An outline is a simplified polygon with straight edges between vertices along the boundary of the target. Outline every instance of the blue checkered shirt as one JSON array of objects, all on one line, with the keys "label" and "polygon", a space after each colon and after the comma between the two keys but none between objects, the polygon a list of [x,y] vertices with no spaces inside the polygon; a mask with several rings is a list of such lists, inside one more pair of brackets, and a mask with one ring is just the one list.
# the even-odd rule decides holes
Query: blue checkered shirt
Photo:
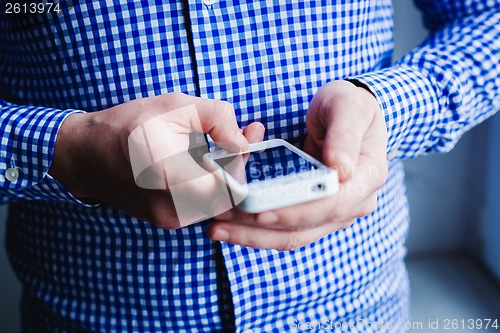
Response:
[{"label": "blue checkered shirt", "polygon": [[[408,320],[408,280],[403,261],[408,223],[408,211],[401,160],[427,153],[449,151],[465,131],[500,109],[500,1],[490,0],[418,0],[431,35],[417,48],[391,66],[393,43],[392,1],[217,1],[209,6],[202,1],[62,1],[61,12],[30,15],[0,13],[0,203],[10,203],[7,239],[9,258],[23,286],[22,308],[24,332],[203,332],[216,331],[291,332],[295,331],[356,332],[378,331],[370,323],[386,323],[385,332],[403,332],[398,326]],[[304,138],[306,110],[314,93],[328,81],[347,78],[360,81],[375,94],[384,113],[389,134],[388,155],[390,162],[388,181],[379,192],[378,207],[371,215],[359,219],[349,228],[331,234],[308,246],[289,252],[255,249],[212,241],[206,236],[207,221],[177,230],[162,230],[106,205],[89,206],[76,199],[48,173],[58,130],[66,117],[75,112],[92,112],[134,99],[175,91],[233,102],[240,126],[256,120],[265,123],[268,138],[282,138],[297,144]],[[19,171],[19,178],[5,177],[6,169]]]}]

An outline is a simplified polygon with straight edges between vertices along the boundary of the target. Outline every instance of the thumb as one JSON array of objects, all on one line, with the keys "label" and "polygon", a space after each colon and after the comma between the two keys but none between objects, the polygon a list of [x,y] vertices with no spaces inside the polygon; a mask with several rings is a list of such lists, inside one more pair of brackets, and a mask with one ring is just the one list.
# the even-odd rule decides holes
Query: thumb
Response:
[{"label": "thumb", "polygon": [[248,141],[249,143],[253,143],[262,141],[264,136],[265,130],[265,128],[263,124],[259,122],[254,122],[252,123],[251,123],[244,129],[243,134]]},{"label": "thumb", "polygon": [[234,152],[244,151],[248,149],[249,143],[239,128],[237,123],[233,106],[229,103],[224,101],[201,99],[196,105],[199,118],[203,133],[209,133],[213,140],[221,147],[227,150]]},{"label": "thumb", "polygon": [[340,181],[343,182],[350,180],[353,176],[357,164],[363,138],[367,130],[368,126],[365,122],[361,120],[362,115],[358,115],[352,110],[345,111],[339,110],[335,110],[327,122],[328,125],[325,137],[323,151],[323,160],[328,166],[336,168],[339,174]]},{"label": "thumb", "polygon": [[170,100],[169,107],[175,109],[167,113],[168,121],[181,126],[177,129],[184,134],[188,134],[194,131],[204,133],[209,133],[212,138],[221,147],[234,152],[243,151],[248,148],[248,141],[242,133],[237,124],[234,109],[231,103],[223,101],[191,96],[180,93],[172,93],[160,97]]}]

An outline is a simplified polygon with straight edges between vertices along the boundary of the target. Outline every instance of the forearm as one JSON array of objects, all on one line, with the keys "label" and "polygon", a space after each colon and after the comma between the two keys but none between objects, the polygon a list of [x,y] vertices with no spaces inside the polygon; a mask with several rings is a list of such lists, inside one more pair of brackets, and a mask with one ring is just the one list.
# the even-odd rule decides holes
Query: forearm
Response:
[{"label": "forearm", "polygon": [[463,133],[500,109],[499,103],[500,93],[500,20],[500,13],[497,8],[484,9],[480,14],[460,16],[455,14],[453,19],[432,35],[420,46],[401,59],[393,67],[373,73],[368,73],[357,78],[374,92],[385,115],[389,136],[388,152],[390,157],[408,158],[431,152],[445,152],[451,150]]},{"label": "forearm", "polygon": [[[69,115],[83,111],[73,110],[60,110],[52,108],[14,105],[0,99],[0,138],[1,142],[0,157],[0,203],[3,204],[19,200],[59,200],[79,203],[59,182],[49,175],[49,169],[54,157],[54,148],[59,129]],[[15,173],[7,175],[8,170]]]}]

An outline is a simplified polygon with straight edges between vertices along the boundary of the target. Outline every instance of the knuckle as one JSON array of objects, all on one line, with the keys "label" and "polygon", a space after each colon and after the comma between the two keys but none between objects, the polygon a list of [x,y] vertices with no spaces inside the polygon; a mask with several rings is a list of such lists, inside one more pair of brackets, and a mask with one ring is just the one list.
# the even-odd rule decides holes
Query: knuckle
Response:
[{"label": "knuckle", "polygon": [[288,229],[293,232],[297,232],[309,228],[306,226],[301,225],[301,223],[291,223]]},{"label": "knuckle", "polygon": [[256,237],[252,232],[248,232],[245,228],[232,228],[232,232],[230,234],[230,239],[228,240],[230,243],[237,244],[252,248],[262,248],[266,246],[261,237]]},{"label": "knuckle", "polygon": [[287,235],[285,242],[282,245],[278,250],[285,251],[291,251],[299,248],[303,246],[301,237],[300,237],[299,233],[295,232],[292,232]]},{"label": "knuckle", "polygon": [[332,210],[326,217],[326,221],[329,221],[326,223],[337,223],[337,222],[342,220],[342,216],[338,210]]},{"label": "knuckle", "polygon": [[379,170],[376,184],[377,188],[377,189],[382,187],[385,183],[387,179],[388,173],[388,161],[385,159],[381,166],[378,168]]},{"label": "knuckle", "polygon": [[219,112],[224,114],[224,116],[230,116],[234,115],[234,109],[231,103],[230,103],[226,101],[218,100],[214,100],[214,108],[216,112]]},{"label": "knuckle", "polygon": [[350,227],[354,224],[355,220],[356,219],[350,219],[352,220],[347,220],[341,223],[340,226],[341,229],[346,229]]},{"label": "knuckle", "polygon": [[331,81],[326,84],[325,83],[325,87],[330,88],[338,88],[336,89],[343,88],[351,88],[355,87],[351,82],[344,80],[333,80],[335,81]]},{"label": "knuckle", "polygon": [[308,221],[304,217],[302,212],[291,213],[285,212],[280,212],[278,216],[279,216],[277,221],[267,224],[268,226],[293,232],[303,230],[307,228],[306,224],[302,222]]},{"label": "knuckle", "polygon": [[363,205],[359,210],[357,214],[355,215],[357,219],[358,218],[362,218],[370,214],[371,212],[368,208],[367,206]]},{"label": "knuckle", "polygon": [[177,102],[183,99],[186,95],[180,92],[171,92],[166,95],[174,102]]},{"label": "knuckle", "polygon": [[331,221],[326,225],[327,227],[325,234],[325,235],[333,233],[337,231],[349,228],[355,221],[357,219],[352,217],[350,218],[340,219],[332,221]]},{"label": "knuckle", "polygon": [[386,182],[387,177],[383,175],[379,177],[378,177],[375,184],[376,188],[377,189],[381,189],[379,188],[383,187]]},{"label": "knuckle", "polygon": [[236,241],[233,243],[241,244],[251,248],[261,248],[263,247],[261,243],[255,239],[251,238],[245,238],[245,240],[243,241]]},{"label": "knuckle", "polygon": [[277,220],[272,224],[279,226],[288,227],[292,228],[291,227],[296,224],[295,221],[296,220],[298,216],[294,213],[293,214],[286,210],[284,210],[282,211],[277,212]]},{"label": "knuckle", "polygon": [[377,205],[377,195],[375,194],[371,196],[363,203],[363,205],[361,207],[357,217],[364,217],[369,215],[376,209]]}]

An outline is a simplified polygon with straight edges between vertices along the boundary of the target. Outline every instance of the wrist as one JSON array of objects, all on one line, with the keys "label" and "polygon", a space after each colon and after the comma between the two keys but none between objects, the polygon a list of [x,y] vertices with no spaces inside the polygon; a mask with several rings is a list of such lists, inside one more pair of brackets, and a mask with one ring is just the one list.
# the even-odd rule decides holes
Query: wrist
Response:
[{"label": "wrist", "polygon": [[58,132],[54,148],[54,155],[49,170],[49,174],[62,184],[64,187],[76,197],[84,197],[88,196],[84,187],[85,180],[81,178],[78,169],[83,167],[85,159],[82,155],[83,148],[92,145],[88,140],[88,136],[87,129],[91,129],[92,114],[88,113],[76,113],[67,117],[62,124]]},{"label": "wrist", "polygon": [[367,104],[368,102],[370,106],[371,106],[378,112],[382,113],[382,108],[375,92],[371,90],[369,86],[362,82],[356,79],[346,79],[344,80],[348,82],[355,86],[360,94],[360,95],[364,96]]}]

